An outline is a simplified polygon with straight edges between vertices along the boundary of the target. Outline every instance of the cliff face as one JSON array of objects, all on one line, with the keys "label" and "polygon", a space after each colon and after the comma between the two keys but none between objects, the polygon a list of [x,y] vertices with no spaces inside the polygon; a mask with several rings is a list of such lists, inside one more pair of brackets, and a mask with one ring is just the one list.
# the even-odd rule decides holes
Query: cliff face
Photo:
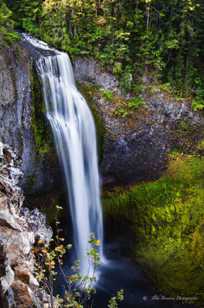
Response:
[{"label": "cliff face", "polygon": [[37,280],[33,277],[34,267],[34,258],[32,252],[32,247],[36,238],[40,238],[47,243],[51,239],[52,231],[46,227],[44,216],[36,210],[30,211],[22,207],[24,199],[21,189],[18,186],[18,182],[21,175],[20,166],[19,162],[14,154],[9,147],[0,143],[0,262],[0,299],[1,307],[44,307],[43,305],[49,302],[46,294],[39,290],[39,286]]},{"label": "cliff face", "polygon": [[160,177],[167,166],[168,154],[172,151],[178,151],[189,154],[198,152],[197,146],[204,138],[204,118],[203,113],[193,112],[189,101],[183,99],[179,100],[172,96],[169,92],[158,85],[153,85],[147,82],[142,85],[143,89],[137,93],[132,97],[129,95],[122,95],[117,81],[111,74],[105,73],[98,63],[93,60],[84,60],[80,59],[75,62],[75,74],[81,83],[81,88],[82,92],[87,98],[101,119],[103,126],[103,140],[102,153],[101,172],[104,184],[110,185],[129,184],[138,181],[151,180]]},{"label": "cliff face", "polygon": [[[51,141],[48,147],[47,135],[49,135],[49,127],[42,110],[42,98],[39,84],[34,70],[32,61],[26,49],[17,44],[7,47],[0,47],[0,88],[2,89],[0,95],[0,141],[11,146],[22,160],[22,170],[25,175],[21,184],[26,192],[30,193],[40,191],[45,191],[52,187],[54,179],[54,174],[58,174],[54,170],[57,163],[55,153],[52,149]],[[39,118],[42,119],[43,125],[39,122]]]},{"label": "cliff face", "polygon": [[[136,181],[158,178],[166,167],[167,156],[170,151],[178,149],[186,153],[193,153],[198,143],[204,138],[204,116],[196,112],[192,112],[190,104],[185,101],[178,101],[166,92],[154,87],[147,85],[141,93],[135,95],[143,102],[140,107],[132,105],[130,95],[122,96],[117,79],[109,73],[105,72],[96,61],[89,59],[79,59],[74,62],[75,76],[81,86],[82,93],[90,104],[95,116],[100,144],[101,172],[104,183],[109,185],[126,184]],[[0,48],[0,86],[2,90],[0,96],[0,140],[10,145],[22,160],[22,169],[24,176],[21,185],[27,193],[47,192],[59,187],[60,179],[59,166],[50,128],[45,116],[45,109],[42,96],[41,86],[35,71],[28,47],[20,43],[10,47]]]},{"label": "cliff face", "polygon": [[[99,100],[99,109],[104,119],[106,129],[106,136],[104,146],[104,158],[102,164],[102,170],[105,181],[114,184],[124,184],[133,183],[137,181],[151,180],[160,177],[166,168],[169,152],[176,150],[186,153],[194,153],[196,150],[196,146],[204,137],[203,131],[204,127],[204,118],[198,114],[192,113],[190,106],[186,102],[180,103],[165,96],[162,92],[159,91],[150,97],[146,94],[143,95],[144,105],[141,109],[136,111],[125,118],[116,118],[113,111],[110,112],[111,108],[115,109],[114,104],[108,104],[102,100]],[[104,111],[104,105],[107,106],[108,111]]]}]

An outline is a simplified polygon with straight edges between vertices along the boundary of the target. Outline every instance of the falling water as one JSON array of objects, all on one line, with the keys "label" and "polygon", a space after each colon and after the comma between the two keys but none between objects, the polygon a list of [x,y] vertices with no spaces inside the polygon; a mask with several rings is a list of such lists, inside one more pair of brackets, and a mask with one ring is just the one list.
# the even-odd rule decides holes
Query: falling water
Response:
[{"label": "falling water", "polygon": [[68,194],[73,227],[74,239],[74,245],[77,257],[80,262],[80,273],[83,275],[92,275],[93,267],[86,253],[90,248],[89,239],[91,233],[94,233],[96,238],[101,241],[100,252],[101,258],[103,249],[102,245],[103,241],[102,213],[101,209],[98,165],[97,154],[96,135],[93,117],[85,100],[76,87],[71,63],[68,55],[51,48],[46,44],[29,36],[24,34],[24,39],[37,49],[42,50],[36,62],[37,68],[42,81],[45,104],[47,117],[51,125],[58,154],[63,167]]}]

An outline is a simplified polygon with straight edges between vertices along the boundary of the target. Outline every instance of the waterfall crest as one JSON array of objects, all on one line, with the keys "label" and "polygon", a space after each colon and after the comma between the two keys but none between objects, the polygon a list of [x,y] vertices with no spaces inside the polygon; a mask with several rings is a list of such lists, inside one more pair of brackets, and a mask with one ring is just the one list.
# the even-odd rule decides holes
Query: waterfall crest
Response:
[{"label": "waterfall crest", "polygon": [[[76,252],[77,258],[80,262],[80,273],[83,275],[93,275],[93,266],[90,262],[87,252],[90,248],[89,242],[90,234],[94,233],[96,238],[100,241],[100,252],[101,258],[103,253],[103,230],[102,213],[100,201],[100,189],[98,165],[96,137],[95,127],[93,117],[85,100],[76,87],[71,63],[68,55],[51,48],[46,44],[25,34],[23,36],[26,41],[39,50],[46,51],[46,53],[41,53],[36,62],[38,72],[42,81],[43,92],[46,108],[46,114],[51,126],[58,155],[62,165],[67,188],[74,235],[74,245]],[[51,51],[50,55],[47,51]]]}]

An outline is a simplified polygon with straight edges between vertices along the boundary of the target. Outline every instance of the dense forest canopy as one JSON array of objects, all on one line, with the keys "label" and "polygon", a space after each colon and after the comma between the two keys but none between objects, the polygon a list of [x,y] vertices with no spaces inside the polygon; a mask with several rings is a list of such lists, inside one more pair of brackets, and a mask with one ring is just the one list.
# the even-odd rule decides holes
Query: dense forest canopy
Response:
[{"label": "dense forest canopy", "polygon": [[204,2],[200,0],[99,0],[32,0],[7,0],[0,5],[0,31],[10,40],[17,37],[12,31],[17,30],[26,31],[60,49],[67,51],[72,57],[79,56],[92,56],[103,63],[117,75],[121,83],[122,88],[126,91],[137,91],[142,79],[148,76],[150,80],[158,81],[170,88],[178,96],[194,96],[193,104],[195,109],[204,109],[204,78],[202,61],[204,54]]}]

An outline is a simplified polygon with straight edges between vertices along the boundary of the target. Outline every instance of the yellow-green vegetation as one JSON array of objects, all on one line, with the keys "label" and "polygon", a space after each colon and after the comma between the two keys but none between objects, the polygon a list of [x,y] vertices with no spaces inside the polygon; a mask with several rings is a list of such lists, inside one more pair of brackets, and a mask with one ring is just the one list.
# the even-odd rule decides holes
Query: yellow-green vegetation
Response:
[{"label": "yellow-green vegetation", "polygon": [[[3,1],[0,4],[0,37],[1,43],[0,45],[2,45],[5,40],[7,43],[11,43],[14,41],[18,40],[20,36],[14,31],[14,22],[12,19],[12,12]],[[2,39],[3,37],[3,41]]]},{"label": "yellow-green vegetation", "polygon": [[109,90],[101,89],[100,93],[102,94],[102,95],[106,100],[111,102],[114,98],[113,92]]},{"label": "yellow-green vegetation", "polygon": [[200,111],[204,109],[204,90],[202,84],[202,80],[200,78],[196,78],[195,80],[196,88],[195,94],[196,94],[192,102],[192,106],[193,110],[198,111]]},{"label": "yellow-green vegetation", "polygon": [[145,72],[152,75],[154,79],[158,79],[167,84],[180,96],[192,94],[198,103],[196,108],[202,108],[200,102],[204,100],[204,85],[202,64],[204,50],[203,45],[204,4],[202,0],[186,0],[179,1],[171,0],[167,1],[157,0],[122,0],[118,1],[108,0],[104,1],[94,0],[32,0],[17,0],[13,1],[2,0],[13,13],[12,17],[17,28],[39,37],[50,44],[69,53],[73,56],[91,56],[100,61],[119,78],[121,87],[127,92],[132,90],[136,79],[141,80]]},{"label": "yellow-green vegetation", "polygon": [[197,148],[199,151],[203,151],[204,149],[204,140],[202,140],[198,143]]},{"label": "yellow-green vegetation", "polygon": [[[197,110],[204,110],[204,79],[202,66],[204,53],[203,44],[204,4],[202,0],[175,1],[171,0],[165,2],[161,0],[139,0],[135,1],[127,0],[114,1],[110,0],[103,1],[93,0],[84,1],[80,0],[17,0],[13,1],[7,0],[2,0],[0,6],[0,33],[11,40],[16,38],[15,29],[20,29],[42,39],[52,45],[69,53],[72,57],[81,56],[91,56],[99,61],[117,76],[121,87],[125,93],[134,91],[134,83],[142,81],[145,74],[151,82],[157,80],[162,83],[165,91],[173,92],[178,98],[193,96],[192,109]],[[119,113],[126,114],[122,109]]]},{"label": "yellow-green vegetation", "polygon": [[124,100],[122,106],[117,107],[114,113],[117,116],[125,118],[125,117],[130,116],[133,112],[137,110],[141,107],[143,107],[145,106],[145,102],[143,98],[139,96],[137,97],[133,97],[127,100]]},{"label": "yellow-green vegetation", "polygon": [[36,144],[36,150],[39,155],[48,154],[46,153],[50,152],[53,147],[53,140],[49,126],[47,119],[46,121],[45,111],[45,107],[42,94],[41,86],[35,70],[33,70],[32,77],[32,97],[33,101],[32,106],[32,128],[34,136],[35,146]]},{"label": "yellow-green vegetation", "polygon": [[204,109],[204,99],[202,98],[198,99],[200,98],[195,98],[194,100],[193,98],[192,105],[192,109],[195,111],[200,111]]},{"label": "yellow-green vegetation", "polygon": [[[131,115],[133,111],[135,111],[139,109],[140,107],[144,107],[145,103],[145,102],[141,95],[140,97],[139,95],[126,99],[123,97],[115,94],[111,91],[106,89],[100,89],[98,93],[100,95],[107,101],[111,102],[111,103],[115,104],[113,115],[117,117],[122,117],[124,118]],[[137,91],[137,93],[137,94],[141,92]],[[136,86],[135,88],[135,93],[136,91]],[[138,90],[139,87],[137,87],[137,90]]]},{"label": "yellow-green vegetation", "polygon": [[105,132],[104,131],[102,122],[97,110],[96,101],[95,102],[94,97],[97,99],[102,98],[106,101],[110,103],[110,115],[114,117],[126,118],[131,116],[134,112],[143,107],[145,107],[145,102],[143,98],[139,95],[127,99],[122,96],[120,96],[110,90],[104,89],[105,88],[100,88],[99,86],[88,83],[84,83],[80,85],[80,89],[81,91],[87,99],[94,115],[99,138],[101,138],[101,133]]},{"label": "yellow-green vegetation", "polygon": [[189,296],[198,297],[198,302],[203,302],[204,298],[204,230],[204,158],[193,156],[175,153],[170,156],[169,167],[165,175],[158,180],[153,182],[139,184],[126,191],[119,189],[111,193],[105,193],[104,202],[105,211],[117,219],[121,217],[126,218],[135,235],[135,242],[132,248],[133,255],[147,270],[158,287],[167,294],[178,296]]},{"label": "yellow-green vegetation", "polygon": [[202,130],[200,129],[198,124],[194,124],[188,119],[182,119],[176,123],[173,135],[174,140],[176,140],[175,145],[175,150],[182,152],[194,153],[200,154],[201,152],[202,140],[198,141],[198,135],[199,129]]}]

